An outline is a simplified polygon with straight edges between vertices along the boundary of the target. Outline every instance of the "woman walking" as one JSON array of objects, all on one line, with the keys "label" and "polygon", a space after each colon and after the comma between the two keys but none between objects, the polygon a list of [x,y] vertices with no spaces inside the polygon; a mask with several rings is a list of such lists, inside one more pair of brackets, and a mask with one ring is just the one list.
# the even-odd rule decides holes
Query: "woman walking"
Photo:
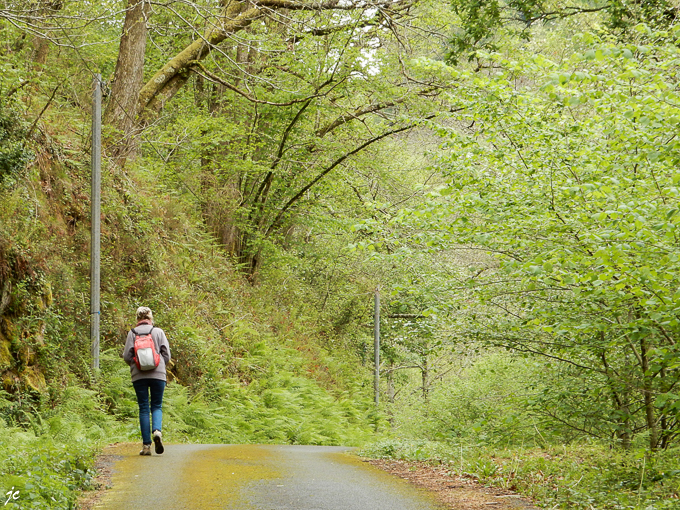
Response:
[{"label": "woman walking", "polygon": [[151,309],[147,307],[139,307],[136,314],[137,324],[128,334],[122,358],[130,365],[132,382],[136,393],[139,409],[139,419],[143,445],[140,455],[151,455],[152,435],[156,454],[162,454],[164,450],[162,442],[162,407],[163,395],[167,380],[166,367],[171,358],[169,343],[163,330],[153,325],[153,315]]}]

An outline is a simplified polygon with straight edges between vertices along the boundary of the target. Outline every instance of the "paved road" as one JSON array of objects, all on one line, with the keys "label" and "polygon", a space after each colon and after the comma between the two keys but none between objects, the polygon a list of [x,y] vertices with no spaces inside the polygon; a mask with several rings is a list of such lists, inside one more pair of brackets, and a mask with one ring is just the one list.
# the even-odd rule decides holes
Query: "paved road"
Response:
[{"label": "paved road", "polygon": [[164,510],[441,510],[430,495],[348,454],[348,448],[336,447],[264,445],[167,445],[163,456],[139,457],[139,447],[125,445],[107,452],[116,455],[112,487],[95,508],[101,510],[157,509]]}]

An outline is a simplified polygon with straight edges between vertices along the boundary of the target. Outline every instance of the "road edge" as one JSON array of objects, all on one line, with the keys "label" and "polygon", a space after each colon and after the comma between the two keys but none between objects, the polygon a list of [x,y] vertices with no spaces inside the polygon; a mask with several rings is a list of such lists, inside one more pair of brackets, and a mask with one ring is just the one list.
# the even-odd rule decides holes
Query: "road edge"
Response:
[{"label": "road edge", "polygon": [[453,510],[487,510],[491,507],[495,510],[538,510],[534,502],[527,498],[505,489],[485,486],[472,477],[460,476],[443,466],[437,466],[424,462],[397,460],[372,459],[360,457],[363,461],[402,479],[419,488],[433,493],[438,502]]},{"label": "road edge", "polygon": [[135,444],[131,442],[118,442],[104,446],[100,452],[95,456],[94,467],[96,474],[92,481],[92,489],[81,491],[76,501],[75,510],[93,510],[106,493],[106,492],[112,488],[113,464],[122,457],[115,454],[115,448]]}]

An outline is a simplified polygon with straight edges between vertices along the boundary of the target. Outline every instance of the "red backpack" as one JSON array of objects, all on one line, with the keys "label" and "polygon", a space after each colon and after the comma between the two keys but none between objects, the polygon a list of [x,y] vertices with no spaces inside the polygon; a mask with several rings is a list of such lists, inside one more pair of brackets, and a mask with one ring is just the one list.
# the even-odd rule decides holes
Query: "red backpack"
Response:
[{"label": "red backpack", "polygon": [[154,328],[153,325],[151,329],[148,333],[139,334],[135,329],[130,330],[135,334],[134,349],[134,359],[138,369],[144,371],[152,370],[158,367],[160,360],[160,356],[156,350],[155,345],[151,333]]}]

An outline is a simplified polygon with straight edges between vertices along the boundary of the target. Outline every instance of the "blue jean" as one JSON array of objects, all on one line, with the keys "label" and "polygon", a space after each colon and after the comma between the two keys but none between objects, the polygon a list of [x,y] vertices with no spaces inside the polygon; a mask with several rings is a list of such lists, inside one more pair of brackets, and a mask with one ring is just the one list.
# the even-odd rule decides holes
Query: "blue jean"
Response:
[{"label": "blue jean", "polygon": [[142,434],[143,444],[148,445],[152,444],[151,435],[151,421],[153,424],[153,430],[162,430],[162,403],[164,390],[166,385],[165,381],[154,379],[141,379],[133,382],[138,401],[140,429]]}]

